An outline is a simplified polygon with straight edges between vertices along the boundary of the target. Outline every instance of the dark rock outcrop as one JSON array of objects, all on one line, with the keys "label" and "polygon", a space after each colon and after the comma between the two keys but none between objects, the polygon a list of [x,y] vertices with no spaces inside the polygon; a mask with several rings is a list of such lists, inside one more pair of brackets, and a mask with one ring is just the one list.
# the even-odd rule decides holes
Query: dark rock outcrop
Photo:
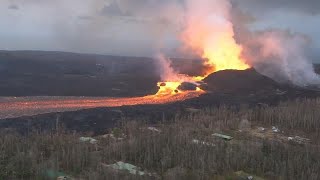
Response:
[{"label": "dark rock outcrop", "polygon": [[195,91],[197,89],[197,85],[193,83],[189,82],[185,82],[181,83],[181,84],[178,88],[179,90],[184,91]]}]

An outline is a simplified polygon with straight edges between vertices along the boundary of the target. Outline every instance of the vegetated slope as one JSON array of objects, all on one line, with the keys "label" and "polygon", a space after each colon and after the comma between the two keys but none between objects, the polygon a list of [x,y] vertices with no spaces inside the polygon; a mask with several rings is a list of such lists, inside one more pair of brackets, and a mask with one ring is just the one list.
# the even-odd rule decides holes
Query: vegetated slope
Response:
[{"label": "vegetated slope", "polygon": [[[320,118],[319,105],[319,99],[313,100],[290,101],[275,107],[262,108],[258,107],[254,109],[243,108],[239,111],[227,107],[209,108],[185,115],[177,115],[172,119],[163,119],[162,123],[152,125],[143,123],[143,118],[122,121],[121,125],[105,131],[101,136],[94,136],[94,141],[85,142],[79,133],[65,133],[58,121],[48,133],[41,134],[29,132],[26,136],[22,136],[9,129],[0,132],[0,151],[3,158],[0,164],[0,179],[54,179],[61,174],[79,179],[160,179],[169,180],[202,179],[247,179],[252,176],[256,179],[262,178],[271,179],[320,179],[320,168],[319,155],[320,145],[319,136],[320,122],[316,120]],[[139,170],[146,172],[146,176],[133,175],[126,171],[113,170],[109,165],[119,161],[128,163],[143,168]],[[212,135],[216,133],[232,136],[233,140],[227,141]],[[304,141],[295,141],[298,137]],[[274,131],[272,126],[280,131]],[[86,140],[90,134],[86,133]]]}]

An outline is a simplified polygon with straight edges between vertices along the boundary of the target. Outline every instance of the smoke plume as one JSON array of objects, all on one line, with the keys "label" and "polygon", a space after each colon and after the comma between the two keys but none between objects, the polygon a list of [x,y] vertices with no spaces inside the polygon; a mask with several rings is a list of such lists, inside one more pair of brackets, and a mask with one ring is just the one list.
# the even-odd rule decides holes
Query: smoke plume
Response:
[{"label": "smoke plume", "polygon": [[[184,50],[191,51],[205,60],[203,65],[207,67],[207,71],[202,78],[216,71],[228,69],[236,69],[241,70],[253,67],[260,73],[282,83],[292,83],[299,86],[314,85],[320,84],[320,78],[314,71],[312,62],[306,58],[305,51],[309,41],[305,36],[281,30],[269,30],[258,32],[251,32],[247,26],[252,22],[256,20],[247,13],[242,12],[239,8],[227,0],[185,0],[182,8],[177,8],[177,4],[174,4],[175,9],[179,9],[183,15],[175,16],[169,16],[173,18],[166,18],[169,23],[176,24],[181,21],[181,16],[184,17],[181,26],[181,31],[176,34],[180,39]],[[179,81],[182,77],[172,69],[168,60],[162,55],[157,55],[158,64],[161,70],[162,80],[170,80]],[[172,10],[169,3],[165,7]],[[179,20],[174,18],[179,16]]]},{"label": "smoke plume", "polygon": [[159,72],[161,80],[161,81],[168,82],[194,82],[194,80],[190,77],[186,75],[180,73],[174,70],[171,64],[171,60],[165,57],[162,53],[157,53],[159,54],[155,55],[155,58]]},{"label": "smoke plume", "polygon": [[260,32],[256,32],[252,34],[252,38],[246,46],[244,53],[246,57],[252,66],[259,72],[277,81],[282,82],[289,82],[299,86],[314,85],[320,85],[320,77],[314,71],[312,62],[306,57],[305,53],[305,49],[308,44],[308,40],[304,35],[294,34],[288,31],[272,30],[268,31]]},{"label": "smoke plume", "polygon": [[160,54],[160,53],[155,56],[155,60],[156,60],[160,76],[162,82],[163,81],[175,81],[179,79],[176,71],[172,68],[170,60],[166,59],[163,54]]},{"label": "smoke plume", "polygon": [[[288,31],[278,30],[271,30],[259,32],[251,32],[247,26],[250,22],[256,20],[246,13],[241,12],[237,7],[232,7],[232,3],[227,0],[185,0],[185,25],[182,32],[182,42],[189,47],[203,58],[207,59],[205,65],[211,67],[207,74],[220,70],[229,69],[236,69],[240,70],[253,67],[260,73],[265,75],[279,82],[292,83],[299,86],[316,85],[320,85],[320,77],[314,71],[312,62],[306,56],[305,51],[309,42],[306,36],[292,33]],[[241,29],[237,31],[238,41],[235,40],[235,36],[236,26]],[[231,16],[236,14],[242,16],[235,18]]]}]

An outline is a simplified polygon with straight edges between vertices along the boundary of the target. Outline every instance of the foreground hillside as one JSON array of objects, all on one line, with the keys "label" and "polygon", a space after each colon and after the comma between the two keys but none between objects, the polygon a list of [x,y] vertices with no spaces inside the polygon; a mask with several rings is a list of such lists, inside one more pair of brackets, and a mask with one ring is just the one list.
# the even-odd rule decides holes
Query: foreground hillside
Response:
[{"label": "foreground hillside", "polygon": [[319,153],[320,149],[320,126],[319,99],[313,100],[299,100],[281,103],[274,107],[258,107],[250,109],[246,107],[236,108],[222,106],[218,108],[188,109],[189,113],[182,115],[177,114],[173,119],[164,119],[159,123],[151,125],[145,124],[144,118],[134,119],[128,119],[124,117],[117,127],[106,131],[106,134],[92,137],[88,134],[66,133],[57,121],[56,127],[50,132],[40,134],[30,130],[26,136],[22,136],[9,129],[3,130],[0,139],[0,179],[55,179],[59,176],[64,176],[68,179],[179,179],[247,179],[252,177],[256,179],[320,179]]}]

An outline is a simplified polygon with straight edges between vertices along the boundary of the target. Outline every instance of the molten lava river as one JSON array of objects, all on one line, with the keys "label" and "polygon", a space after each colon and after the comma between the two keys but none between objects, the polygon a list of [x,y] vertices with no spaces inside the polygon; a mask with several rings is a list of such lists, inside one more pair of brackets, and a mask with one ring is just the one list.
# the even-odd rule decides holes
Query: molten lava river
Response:
[{"label": "molten lava river", "polygon": [[165,83],[158,83],[159,89],[157,93],[153,95],[149,95],[142,97],[117,98],[95,97],[36,97],[0,98],[0,119],[19,117],[24,116],[28,116],[47,113],[54,112],[61,112],[92,108],[103,107],[115,107],[135,105],[148,104],[163,104],[180,101],[196,97],[206,92],[198,88],[194,91],[181,91],[177,90],[178,86],[182,83],[176,82],[167,82]]}]

